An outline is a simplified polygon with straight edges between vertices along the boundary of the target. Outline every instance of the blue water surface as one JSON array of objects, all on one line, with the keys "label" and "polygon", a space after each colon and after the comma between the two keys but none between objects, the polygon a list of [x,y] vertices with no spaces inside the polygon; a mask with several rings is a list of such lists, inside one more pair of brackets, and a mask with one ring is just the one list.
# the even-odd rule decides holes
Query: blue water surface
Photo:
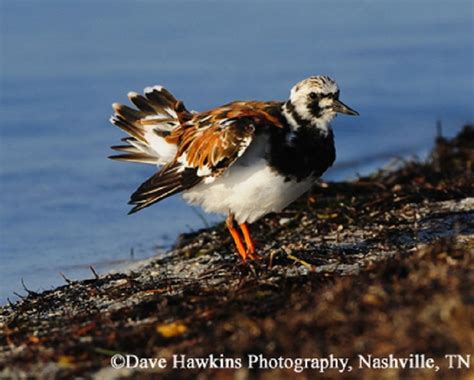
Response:
[{"label": "blue water surface", "polygon": [[[129,194],[154,171],[152,167],[114,162],[106,159],[110,152],[108,147],[117,143],[123,134],[108,123],[112,101],[126,102],[126,92],[155,84],[165,85],[191,109],[202,110],[237,99],[285,99],[292,85],[310,75],[323,74],[335,77],[341,88],[341,99],[362,114],[359,118],[339,117],[334,122],[337,148],[337,165],[326,174],[325,179],[339,179],[368,171],[385,163],[390,157],[423,155],[433,143],[436,121],[441,119],[445,135],[453,136],[465,122],[473,121],[473,1],[467,1],[290,1],[286,2],[246,1],[176,1],[172,2],[108,1],[4,1],[0,2],[1,25],[0,178],[0,303],[16,298],[13,292],[23,293],[21,279],[33,290],[47,289],[64,282],[59,273],[74,279],[90,277],[89,264],[102,273],[132,258],[141,259],[155,254],[158,247],[168,248],[179,233],[204,227],[198,212],[174,197],[132,216],[127,216]],[[209,222],[220,220],[218,216],[205,215]]]}]

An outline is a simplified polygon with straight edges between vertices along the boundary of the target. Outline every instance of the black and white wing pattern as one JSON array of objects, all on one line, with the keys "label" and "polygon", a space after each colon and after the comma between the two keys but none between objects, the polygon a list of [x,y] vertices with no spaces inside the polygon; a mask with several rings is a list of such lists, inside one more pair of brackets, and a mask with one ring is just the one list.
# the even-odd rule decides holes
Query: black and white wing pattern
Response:
[{"label": "black and white wing pattern", "polygon": [[180,122],[179,126],[175,128],[163,139],[169,144],[177,147],[174,160],[165,165],[155,174],[142,184],[132,196],[130,203],[135,206],[130,212],[136,212],[171,195],[186,190],[204,180],[209,182],[223,173],[241,156],[252,142],[256,132],[260,128],[282,128],[280,121],[268,111],[279,105],[275,102],[236,102],[205,112],[197,114],[191,114],[178,102],[175,111]]}]

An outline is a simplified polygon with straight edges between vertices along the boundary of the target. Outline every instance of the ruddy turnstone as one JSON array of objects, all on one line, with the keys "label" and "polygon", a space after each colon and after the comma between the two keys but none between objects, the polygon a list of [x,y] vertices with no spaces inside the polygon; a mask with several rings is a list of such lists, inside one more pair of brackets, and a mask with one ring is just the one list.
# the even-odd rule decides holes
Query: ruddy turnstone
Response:
[{"label": "ruddy turnstone", "polygon": [[[201,206],[207,212],[227,214],[226,224],[234,240],[238,252],[244,261],[247,257],[254,258],[255,248],[247,226],[268,213],[280,211],[308,190],[316,180],[331,166],[335,159],[334,138],[330,123],[337,113],[359,115],[339,100],[339,89],[335,81],[326,76],[312,76],[293,86],[288,101],[237,101],[203,112],[191,112],[167,90],[160,86],[146,87],[143,96],[132,91],[127,95],[137,109],[116,103],[112,104],[115,113],[109,120],[131,136],[123,139],[126,145],[112,146],[121,153],[110,158],[118,160],[156,165],[160,168],[132,194],[130,204],[134,205],[130,213],[136,212],[174,194],[181,192],[188,203]],[[242,234],[237,230],[236,221]]]}]

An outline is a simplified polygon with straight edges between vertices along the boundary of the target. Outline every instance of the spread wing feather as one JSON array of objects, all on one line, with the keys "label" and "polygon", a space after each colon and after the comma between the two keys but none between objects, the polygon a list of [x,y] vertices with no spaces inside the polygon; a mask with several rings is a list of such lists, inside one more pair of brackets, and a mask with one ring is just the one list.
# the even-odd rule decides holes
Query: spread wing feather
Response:
[{"label": "spread wing feather", "polygon": [[200,176],[209,177],[218,177],[242,155],[253,140],[256,129],[268,127],[282,127],[278,119],[270,114],[267,110],[272,103],[254,102],[234,102],[216,109],[195,115],[192,119],[177,128],[165,139],[171,143],[177,141],[178,148],[176,159],[186,167],[197,169]]},{"label": "spread wing feather", "polygon": [[[156,157],[150,143],[149,131],[150,127],[170,146],[176,147],[173,159],[164,163],[161,169],[141,185],[131,196],[130,204],[134,205],[130,213],[136,212],[165,198],[194,186],[203,180],[210,181],[225,172],[245,151],[252,141],[257,129],[262,128],[283,127],[278,119],[270,110],[279,108],[281,104],[276,102],[234,102],[207,112],[195,114],[191,113],[167,91],[160,87],[159,91],[145,89],[145,97],[134,93],[128,95],[138,110],[122,105],[113,105],[116,113],[112,119],[113,123],[132,135],[124,141],[128,144],[111,147],[121,153],[111,158],[135,162],[157,163]],[[165,127],[171,121],[170,128]]]},{"label": "spread wing feather", "polygon": [[178,113],[175,110],[175,106],[178,102],[174,96],[162,86],[146,87],[143,96],[133,91],[128,94],[129,100],[138,108],[135,109],[123,104],[113,103],[114,115],[109,120],[115,125],[123,130],[131,136],[124,141],[129,145],[114,146],[111,148],[122,153],[109,157],[116,160],[154,164],[163,164],[173,159],[177,147],[169,146],[163,142],[163,138],[179,125]]},{"label": "spread wing feather", "polygon": [[202,179],[196,175],[196,170],[190,169],[183,170],[182,165],[175,163],[163,167],[156,173],[144,182],[132,195],[129,204],[134,205],[129,214],[134,213],[159,201],[172,195],[187,189],[200,182]]}]

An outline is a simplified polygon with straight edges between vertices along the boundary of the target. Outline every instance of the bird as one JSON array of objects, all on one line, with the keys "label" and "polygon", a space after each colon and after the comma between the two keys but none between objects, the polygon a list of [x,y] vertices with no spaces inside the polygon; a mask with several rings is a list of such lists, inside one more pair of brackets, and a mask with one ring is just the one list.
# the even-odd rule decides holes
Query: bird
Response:
[{"label": "bird", "polygon": [[331,122],[337,114],[358,115],[360,114],[339,100],[340,91],[336,82],[328,76],[311,76],[299,82],[291,88],[289,99],[282,101],[234,101],[203,112],[190,111],[163,86],[145,87],[143,94],[128,92],[128,98],[135,107],[113,102],[114,113],[110,119],[111,123],[126,132],[129,136],[122,139],[123,144],[110,147],[116,152],[111,159],[129,162],[157,165],[157,171],[137,188],[131,196],[129,204],[133,205],[130,215],[174,194],[181,193],[185,201],[192,205],[200,206],[207,212],[227,215],[225,222],[242,261],[258,258],[254,241],[251,236],[248,226],[267,214],[281,211],[310,189],[322,174],[334,163],[336,156],[334,137]]}]

